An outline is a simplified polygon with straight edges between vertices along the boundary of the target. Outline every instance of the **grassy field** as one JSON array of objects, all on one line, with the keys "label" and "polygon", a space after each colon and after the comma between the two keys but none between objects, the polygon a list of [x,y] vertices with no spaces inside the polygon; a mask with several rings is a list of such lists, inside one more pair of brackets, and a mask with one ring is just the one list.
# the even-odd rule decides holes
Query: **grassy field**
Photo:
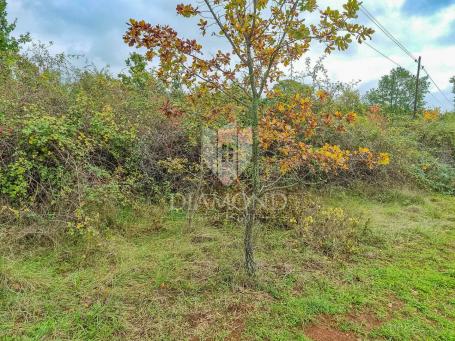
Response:
[{"label": "grassy field", "polygon": [[408,190],[362,193],[334,188],[325,192],[321,199],[327,206],[340,206],[369,222],[375,237],[375,245],[365,245],[356,256],[347,261],[329,259],[303,247],[291,231],[260,228],[256,234],[259,275],[253,282],[242,273],[242,230],[237,226],[212,227],[205,221],[197,220],[193,231],[187,231],[184,216],[178,213],[164,213],[155,208],[139,217],[127,210],[118,215],[121,228],[82,246],[77,244],[37,245],[27,241],[3,247],[0,271],[0,340],[24,339],[93,340],[121,339],[192,340],[347,340],[370,339],[411,340],[455,340],[455,198],[428,193],[416,193]]}]

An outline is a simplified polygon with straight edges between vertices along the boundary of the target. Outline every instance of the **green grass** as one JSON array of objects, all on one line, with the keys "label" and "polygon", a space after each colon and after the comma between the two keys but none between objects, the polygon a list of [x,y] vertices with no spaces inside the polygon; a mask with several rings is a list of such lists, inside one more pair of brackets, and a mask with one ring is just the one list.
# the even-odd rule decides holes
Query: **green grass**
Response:
[{"label": "green grass", "polygon": [[250,281],[242,271],[242,231],[238,226],[212,227],[202,219],[196,221],[194,230],[188,231],[182,214],[167,214],[164,219],[156,219],[160,213],[153,209],[137,218],[129,211],[120,215],[122,231],[115,231],[86,243],[72,244],[68,242],[52,247],[27,244],[10,250],[3,248],[0,266],[0,339],[12,340],[21,339],[96,340],[119,339],[138,340],[231,339],[306,340],[305,334],[311,326],[321,326],[363,339],[416,340],[455,340],[455,198],[406,190],[384,192],[345,190],[335,188],[322,194],[322,201],[329,206],[342,206],[367,221],[380,242],[375,245],[367,245],[351,261],[334,261],[303,248],[290,231],[261,228],[256,231],[257,255],[260,270],[256,280]]}]

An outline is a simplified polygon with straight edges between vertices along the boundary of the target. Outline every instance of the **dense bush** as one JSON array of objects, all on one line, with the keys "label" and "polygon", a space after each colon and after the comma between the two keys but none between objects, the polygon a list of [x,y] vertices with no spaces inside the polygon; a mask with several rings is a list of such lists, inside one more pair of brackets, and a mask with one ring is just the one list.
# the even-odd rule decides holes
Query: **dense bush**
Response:
[{"label": "dense bush", "polygon": [[[114,226],[115,211],[120,207],[130,205],[132,196],[137,200],[158,200],[170,194],[191,191],[202,186],[205,191],[224,191],[213,176],[201,171],[199,150],[201,121],[210,122],[213,113],[221,107],[231,108],[221,118],[228,120],[236,106],[229,106],[230,99],[226,95],[208,96],[197,108],[192,98],[188,98],[177,82],[171,87],[164,87],[147,68],[144,58],[134,53],[127,62],[128,73],[112,77],[107,70],[100,71],[90,67],[76,68],[65,55],[51,56],[44,45],[36,45],[22,54],[11,54],[1,59],[0,78],[0,194],[4,214],[26,211],[49,215],[61,221],[74,233],[96,233],[101,229]],[[394,122],[377,108],[367,108],[352,85],[332,84],[326,81],[317,83],[317,87],[326,89],[323,93],[327,100],[317,101],[320,92],[315,85],[303,85],[295,81],[284,81],[277,85],[282,93],[290,95],[300,94],[315,99],[314,112],[322,119],[326,112],[357,112],[355,123],[345,127],[341,133],[336,129],[327,129],[308,139],[309,144],[321,147],[328,140],[346,150],[353,150],[363,145],[365,151],[383,151],[390,154],[391,162],[387,167],[373,168],[352,164],[348,169],[329,174],[317,168],[300,176],[304,183],[334,183],[346,185],[358,180],[383,184],[407,184],[424,186],[430,189],[451,194],[455,194],[455,115],[448,115],[431,119],[403,119]],[[275,228],[291,229],[304,215],[301,211],[303,205],[309,209],[316,209],[311,202],[296,202],[292,199],[286,212],[279,211],[269,214],[266,207],[259,207],[259,219]],[[322,230],[301,229],[299,233],[310,233],[316,238],[318,233],[334,224],[322,217],[323,213],[318,209],[322,213],[313,217]],[[221,205],[215,210],[236,219],[242,219],[239,209]],[[328,253],[339,246],[313,246]],[[221,221],[225,219],[214,213],[211,218]],[[352,226],[343,220],[343,225],[348,231]],[[310,244],[312,238],[306,234],[305,238]],[[221,121],[212,124],[223,125]]]},{"label": "dense bush", "polygon": [[455,195],[455,114],[446,114],[446,115],[431,122],[420,122],[415,128],[415,137],[420,147],[416,164],[414,164],[414,169],[412,173],[419,183],[431,189],[444,193]]},{"label": "dense bush", "polygon": [[[15,55],[3,60],[0,69],[0,194],[2,202],[13,209],[28,210],[53,215],[56,219],[70,222],[69,226],[76,227],[81,231],[109,225],[103,222],[103,213],[111,206],[125,203],[126,199],[136,192],[146,196],[151,194],[151,186],[145,184],[155,183],[161,180],[153,170],[162,168],[158,163],[159,159],[174,156],[175,151],[182,149],[166,140],[171,134],[159,141],[148,138],[158,129],[163,135],[167,130],[178,136],[179,131],[168,123],[160,108],[166,95],[162,87],[149,76],[146,85],[133,82],[135,74],[122,80],[111,77],[108,73],[89,68],[81,69],[72,67],[69,59],[64,56],[51,57],[41,45],[24,56]],[[161,151],[152,164],[143,149]]]},{"label": "dense bush", "polygon": [[358,252],[361,248],[363,244],[373,242],[377,244],[379,240],[378,237],[373,235],[368,225],[368,221],[364,221],[360,218],[349,215],[346,211],[341,208],[328,208],[323,206],[314,196],[298,194],[303,192],[301,191],[286,193],[279,205],[262,205],[259,210],[260,218],[265,225],[275,229],[278,228],[292,231],[296,238],[305,247],[309,248],[326,256],[334,258],[346,258]]},{"label": "dense bush", "polygon": [[390,154],[390,164],[386,167],[360,172],[358,168],[354,171],[344,173],[342,177],[332,177],[329,181],[348,183],[355,179],[359,179],[384,185],[416,185],[449,194],[453,194],[455,181],[454,173],[455,169],[453,148],[455,129],[454,123],[455,119],[453,113],[435,117],[432,121],[427,121],[423,115],[415,119],[409,118],[391,119],[378,108],[368,108],[360,114],[357,122],[348,129],[345,134],[335,134],[330,138],[343,148],[352,149],[360,144],[372,150],[384,150]]}]

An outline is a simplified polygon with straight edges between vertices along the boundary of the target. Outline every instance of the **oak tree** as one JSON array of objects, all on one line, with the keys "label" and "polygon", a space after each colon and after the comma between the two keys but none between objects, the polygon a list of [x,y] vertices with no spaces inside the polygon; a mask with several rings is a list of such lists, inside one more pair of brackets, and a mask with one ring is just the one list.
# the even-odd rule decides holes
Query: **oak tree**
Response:
[{"label": "oak tree", "polygon": [[[244,248],[245,246],[245,264],[248,274],[254,275],[256,267],[253,256],[253,230],[256,220],[256,211],[261,188],[260,132],[261,126],[270,126],[272,130],[282,129],[287,135],[290,128],[280,120],[288,120],[282,117],[274,121],[267,113],[276,109],[265,109],[265,101],[273,86],[285,74],[285,68],[308,52],[314,42],[323,44],[326,54],[338,50],[346,50],[353,41],[361,43],[373,34],[373,30],[355,22],[360,4],[358,0],[348,0],[341,9],[321,8],[316,0],[203,0],[193,4],[181,4],[177,6],[177,13],[186,18],[197,17],[201,35],[223,39],[229,48],[211,53],[196,40],[181,37],[174,29],[166,25],[153,25],[143,20],[130,19],[124,39],[126,43],[137,48],[145,48],[147,59],[160,61],[157,73],[162,80],[170,82],[175,78],[180,78],[185,86],[189,89],[196,84],[199,90],[203,89],[207,92],[222,92],[234,88],[240,90],[240,95],[233,99],[242,105],[248,113],[248,122],[252,130],[252,156],[249,189],[250,199],[246,210]],[[315,132],[316,124],[310,116],[310,106],[301,97],[295,97],[288,105],[296,112],[298,117],[291,118],[296,125],[309,124],[306,130],[308,134]],[[300,158],[296,148],[308,155],[314,154],[311,147],[293,143],[292,151],[296,159]],[[289,167],[289,163],[282,163],[282,173]],[[267,146],[267,136],[262,139],[262,148]],[[328,145],[326,154],[335,152]],[[291,132],[288,140],[298,136]],[[282,114],[280,106],[277,110]]]}]

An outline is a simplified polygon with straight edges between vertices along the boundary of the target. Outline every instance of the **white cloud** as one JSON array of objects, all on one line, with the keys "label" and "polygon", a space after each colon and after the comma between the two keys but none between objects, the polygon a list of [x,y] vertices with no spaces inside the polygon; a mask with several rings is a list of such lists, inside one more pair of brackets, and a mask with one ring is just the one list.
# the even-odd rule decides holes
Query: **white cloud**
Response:
[{"label": "white cloud", "polygon": [[[416,16],[406,16],[400,11],[404,1],[388,0],[384,1],[367,1],[364,6],[375,16],[377,20],[415,56],[422,56],[422,62],[442,90],[449,94],[451,86],[449,82],[450,77],[455,74],[455,44],[445,46],[440,43],[441,39],[449,35],[451,27],[455,20],[455,4],[433,14],[424,17]],[[360,80],[364,83],[373,84],[383,75],[388,73],[396,65],[378,54],[367,46],[363,44],[349,50],[349,54],[336,52],[328,57],[324,62],[332,79],[347,82],[354,80]],[[413,73],[417,72],[417,65],[364,15],[360,14],[358,19],[377,30],[370,44]],[[446,109],[452,109],[452,103],[448,103],[440,94],[436,93],[442,107]],[[308,55],[314,59],[318,58],[318,51],[314,51]],[[304,65],[303,61],[294,65],[297,70],[301,69]],[[436,88],[432,85],[431,92],[437,92]],[[437,102],[432,101],[430,105],[436,105]],[[335,1],[334,6],[342,1]]]},{"label": "white cloud", "polygon": [[[10,0],[8,9],[11,19],[18,17],[18,33],[29,31],[35,39],[55,42],[54,51],[58,49],[71,53],[84,53],[99,66],[110,64],[114,73],[124,67],[123,61],[130,51],[121,40],[126,20],[130,17],[143,18],[153,23],[168,23],[188,37],[195,38],[197,29],[188,25],[188,21],[176,17],[174,8],[180,0],[101,0],[94,2],[87,0],[71,1],[67,0]],[[455,21],[455,3],[434,13],[428,13],[424,16],[413,16],[403,13],[402,8],[406,0],[365,0],[364,5],[382,24],[416,56],[421,55],[426,66],[435,80],[444,91],[450,92],[449,78],[455,74],[455,40],[449,45],[450,31]],[[332,79],[348,82],[352,80],[362,80],[364,84],[372,84],[396,66],[365,45],[350,48],[346,53],[334,53],[326,59],[326,66]],[[415,72],[417,67],[413,61],[407,56],[392,42],[364,15],[360,12],[359,21],[377,29],[371,44],[410,71]],[[321,6],[340,7],[347,0],[321,0]],[[207,39],[209,51],[219,47],[220,42]],[[317,48],[307,55],[316,60],[321,54],[321,49]],[[296,70],[303,66],[303,61],[294,65]],[[448,40],[446,46],[441,43],[444,39]],[[447,102],[445,108],[450,108]],[[433,86],[432,91],[437,91]]]}]

